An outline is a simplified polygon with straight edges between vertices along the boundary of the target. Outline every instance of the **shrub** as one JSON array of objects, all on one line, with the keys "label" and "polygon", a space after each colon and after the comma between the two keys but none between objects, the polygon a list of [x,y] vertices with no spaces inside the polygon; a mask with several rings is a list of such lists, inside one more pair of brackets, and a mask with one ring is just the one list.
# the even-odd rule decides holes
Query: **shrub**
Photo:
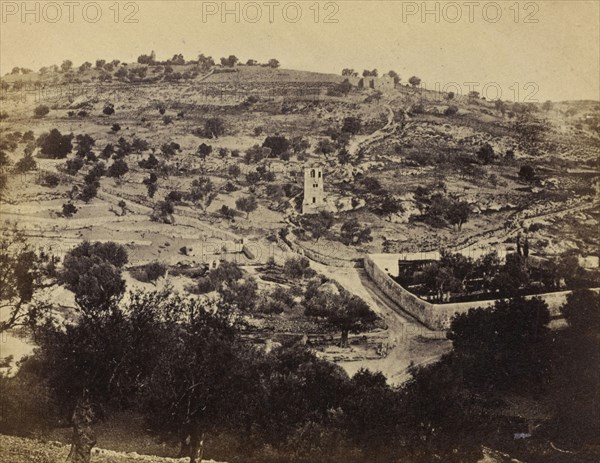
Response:
[{"label": "shrub", "polygon": [[444,110],[444,115],[449,116],[451,116],[457,114],[458,110],[458,107],[453,105],[448,107]]},{"label": "shrub", "polygon": [[45,133],[40,136],[37,141],[37,145],[41,148],[41,154],[52,159],[60,159],[64,158],[71,152],[73,147],[72,142],[73,134],[63,135],[56,129],[52,129],[49,133]]},{"label": "shrub", "polygon": [[234,210],[226,205],[223,205],[220,210],[221,215],[227,219],[230,220],[234,218],[236,214],[235,208]]},{"label": "shrub", "polygon": [[522,165],[520,169],[518,174],[521,179],[525,181],[530,182],[535,179],[536,173],[535,175],[535,170],[532,166],[528,165]]},{"label": "shrub", "polygon": [[73,216],[78,210],[76,206],[74,204],[70,203],[64,203],[62,207],[62,212],[63,216],[69,218]]},{"label": "shrub", "polygon": [[416,103],[418,104],[414,104],[410,109],[410,112],[414,114],[421,114],[425,113],[425,109],[423,104],[420,103]]},{"label": "shrub", "polygon": [[102,176],[106,175],[106,168],[104,162],[100,161],[101,162],[96,163],[84,178],[85,183],[92,183],[98,180]]},{"label": "shrub", "polygon": [[86,183],[81,192],[79,198],[85,202],[87,203],[88,202],[97,196],[97,192],[100,185],[99,182],[96,181],[91,183]]},{"label": "shrub", "polygon": [[346,132],[355,135],[360,131],[362,126],[362,122],[360,118],[356,117],[347,117],[343,120],[342,132]]},{"label": "shrub", "polygon": [[155,261],[150,263],[145,266],[144,270],[148,281],[154,282],[165,275],[167,271],[167,266],[160,262]]},{"label": "shrub", "polygon": [[291,257],[284,262],[283,271],[286,276],[293,279],[300,278],[310,278],[316,274],[314,270],[310,268],[310,264],[309,260],[305,257]]},{"label": "shrub", "polygon": [[495,153],[493,148],[489,143],[485,143],[478,151],[477,154],[478,160],[484,164],[487,164],[491,162],[495,159]]},{"label": "shrub", "polygon": [[534,223],[529,226],[529,232],[532,233],[533,233],[540,230],[544,228],[544,224],[540,223]]},{"label": "shrub", "polygon": [[15,165],[15,172],[22,173],[37,169],[37,163],[31,154],[25,154]]},{"label": "shrub", "polygon": [[262,180],[264,180],[266,182],[271,182],[275,181],[276,177],[276,176],[275,172],[271,171],[266,171],[262,176]]},{"label": "shrub", "polygon": [[229,181],[224,186],[225,191],[229,192],[233,192],[238,190],[239,189],[233,182]]},{"label": "shrub", "polygon": [[270,148],[272,156],[278,157],[284,152],[290,149],[291,145],[290,141],[286,137],[278,135],[270,136],[265,139],[261,147]]},{"label": "shrub", "polygon": [[205,133],[208,138],[217,138],[225,133],[225,124],[222,118],[215,117],[209,119],[205,122],[204,129]]},{"label": "shrub", "polygon": [[183,199],[183,194],[181,191],[173,190],[171,191],[170,191],[166,197],[166,200],[172,202],[176,202],[174,203],[181,202]]},{"label": "shrub", "polygon": [[50,112],[50,108],[48,106],[44,105],[38,105],[34,110],[34,114],[36,118],[41,118],[45,116]]},{"label": "shrub", "polygon": [[26,361],[14,377],[9,377],[5,375],[0,375],[0,407],[2,414],[0,421],[0,433],[10,435],[29,436],[50,431],[53,424],[53,420],[58,414],[57,405],[52,398],[52,393],[43,377],[38,376],[32,361]]},{"label": "shrub", "polygon": [[267,185],[267,186],[265,191],[267,196],[273,200],[280,200],[284,193],[282,188],[281,185],[271,184]]},{"label": "shrub", "polygon": [[240,175],[241,171],[240,167],[236,164],[235,164],[228,166],[228,175],[229,175],[234,178],[236,178]]},{"label": "shrub", "polygon": [[287,308],[281,301],[274,300],[269,298],[265,298],[265,300],[257,303],[255,310],[256,312],[264,314],[280,314],[284,312]]},{"label": "shrub", "polygon": [[52,174],[48,174],[42,179],[41,184],[44,186],[48,187],[53,188],[59,185],[60,183],[60,178],[56,175]]},{"label": "shrub", "polygon": [[119,178],[126,174],[129,170],[127,163],[121,159],[116,159],[113,163],[108,170],[108,176],[111,177]]},{"label": "shrub", "polygon": [[66,165],[66,172],[70,175],[76,175],[79,170],[83,167],[84,163],[83,159],[79,157],[76,157],[71,159],[67,160]]},{"label": "shrub", "polygon": [[138,164],[141,168],[148,169],[154,169],[159,165],[159,161],[158,160],[153,153],[150,153],[150,154],[147,160],[143,159],[142,160],[138,162]]},{"label": "shrub", "polygon": [[371,230],[368,226],[363,228],[360,225],[357,219],[350,219],[343,224],[341,228],[341,240],[344,244],[348,245],[353,244],[359,244],[368,242],[372,241]]}]

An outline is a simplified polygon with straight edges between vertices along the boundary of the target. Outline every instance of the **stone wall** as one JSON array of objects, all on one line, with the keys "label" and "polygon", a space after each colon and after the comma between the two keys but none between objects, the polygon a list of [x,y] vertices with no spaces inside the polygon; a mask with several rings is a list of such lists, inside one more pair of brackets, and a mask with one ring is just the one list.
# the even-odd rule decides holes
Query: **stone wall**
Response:
[{"label": "stone wall", "polygon": [[359,268],[363,266],[363,259],[345,259],[323,254],[313,250],[303,247],[288,237],[282,238],[278,234],[276,238],[277,242],[281,242],[293,252],[306,257],[312,260],[328,266],[339,267]]},{"label": "stone wall", "polygon": [[369,255],[364,260],[364,267],[366,272],[382,291],[403,309],[429,328],[435,330],[442,330],[448,328],[453,312],[444,307],[440,310],[432,304],[419,298],[395,282],[387,273],[384,269],[380,268]]},{"label": "stone wall", "polygon": [[[422,299],[410,292],[393,280],[383,266],[399,257],[395,254],[391,254],[386,257],[378,260],[378,256],[367,256],[364,260],[364,267],[366,272],[382,291],[404,310],[429,328],[435,330],[445,330],[449,328],[452,319],[455,314],[465,313],[474,308],[480,307],[485,308],[493,306],[497,300],[474,301],[446,304],[433,304]],[[535,295],[524,297],[528,299],[538,297],[547,303],[551,316],[560,316],[560,309],[571,291],[562,291]],[[598,287],[593,291],[600,291]]]}]

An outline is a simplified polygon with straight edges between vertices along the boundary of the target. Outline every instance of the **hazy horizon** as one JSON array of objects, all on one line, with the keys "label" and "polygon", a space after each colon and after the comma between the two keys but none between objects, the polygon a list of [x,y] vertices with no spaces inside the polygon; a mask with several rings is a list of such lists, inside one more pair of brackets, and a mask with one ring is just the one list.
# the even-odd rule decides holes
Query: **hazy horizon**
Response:
[{"label": "hazy horizon", "polygon": [[[329,2],[279,2],[273,9],[273,23],[269,22],[269,2],[224,2],[233,11],[238,3],[238,18],[232,12],[222,19],[220,10],[223,2],[158,1],[117,2],[99,2],[101,17],[94,23],[85,20],[82,8],[94,3],[83,1],[74,9],[71,23],[67,5],[58,1],[61,17],[53,23],[47,20],[56,17],[57,9],[48,2],[23,2],[32,12],[22,18],[21,3],[2,1],[0,71],[4,75],[16,66],[35,70],[70,59],[76,65],[97,59],[136,61],[137,56],[155,51],[159,59],[167,59],[180,52],[189,61],[201,53],[213,56],[217,62],[221,56],[235,55],[242,61],[252,58],[262,62],[277,57],[283,68],[339,74],[343,68],[353,68],[360,73],[365,69],[377,68],[381,74],[393,69],[406,81],[413,75],[420,76],[427,88],[434,89],[458,83],[466,94],[470,86],[494,99],[499,89],[503,99],[522,101],[600,100],[600,3],[592,1],[509,2],[480,2],[469,12],[465,2],[427,2],[428,15],[421,17],[422,2],[347,1]],[[493,23],[497,3],[503,5],[501,16]],[[92,5],[87,10],[89,20],[98,9]],[[256,23],[249,22],[259,11],[263,14]],[[124,23],[128,13],[138,23]],[[119,17],[116,23],[114,4],[119,6]],[[299,11],[302,15],[296,22],[292,22]],[[328,15],[335,23],[324,22]],[[317,4],[320,17],[315,17]]]}]

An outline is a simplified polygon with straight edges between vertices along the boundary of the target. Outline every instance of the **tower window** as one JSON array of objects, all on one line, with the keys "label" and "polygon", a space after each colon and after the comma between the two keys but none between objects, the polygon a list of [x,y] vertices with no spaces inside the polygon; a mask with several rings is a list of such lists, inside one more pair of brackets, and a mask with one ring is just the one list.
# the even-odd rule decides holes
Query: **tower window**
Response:
[{"label": "tower window", "polygon": [[316,197],[313,197],[312,200],[313,204],[316,203]]},{"label": "tower window", "polygon": [[319,170],[318,175],[318,177],[321,178],[321,173]]},{"label": "tower window", "polygon": [[315,170],[314,169],[312,170],[311,171],[310,175],[313,179],[315,176]]}]

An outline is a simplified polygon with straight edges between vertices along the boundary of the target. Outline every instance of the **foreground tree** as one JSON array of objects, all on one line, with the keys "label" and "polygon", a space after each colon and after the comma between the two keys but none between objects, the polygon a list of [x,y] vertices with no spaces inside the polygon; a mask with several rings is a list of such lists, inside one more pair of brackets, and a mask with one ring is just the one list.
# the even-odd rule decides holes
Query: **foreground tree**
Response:
[{"label": "foreground tree", "polygon": [[145,381],[155,364],[159,349],[166,348],[161,342],[160,324],[164,302],[170,296],[160,293],[134,293],[123,310],[115,304],[100,312],[82,311],[79,319],[74,322],[66,322],[64,327],[48,323],[38,328],[37,332],[40,348],[35,357],[36,362],[53,394],[62,416],[69,416],[73,429],[72,447],[67,460],[72,463],[89,463],[92,450],[96,443],[96,434],[92,426],[113,410],[122,410],[133,406],[132,400],[139,392],[140,385]]},{"label": "foreground tree", "polygon": [[360,333],[372,328],[378,317],[361,298],[352,295],[344,291],[338,293],[327,291],[317,291],[317,293],[308,299],[305,304],[305,314],[309,316],[323,317],[333,326],[341,331],[340,347],[348,347],[348,337],[350,332],[355,333]]},{"label": "foreground tree", "polygon": [[513,387],[516,382],[541,382],[547,368],[541,343],[544,339],[550,318],[547,304],[538,298],[530,299],[516,298],[511,300],[497,301],[492,309],[471,309],[468,313],[456,315],[452,322],[448,337],[453,343],[454,348],[460,356],[466,371],[465,380],[474,385],[487,385],[497,388]]},{"label": "foreground tree", "polygon": [[94,318],[110,310],[120,299],[125,292],[125,282],[121,275],[121,268],[128,260],[126,249],[112,242],[102,243],[92,243],[85,241],[73,249],[65,256],[63,269],[59,275],[59,281],[75,294],[75,300],[84,315]]},{"label": "foreground tree", "polygon": [[570,294],[561,310],[569,326],[560,332],[558,339],[554,343],[553,372],[550,395],[553,415],[550,421],[549,430],[558,446],[576,449],[588,445],[595,449],[600,433],[600,377],[597,372],[600,361],[600,351],[597,346],[600,335],[600,294],[589,290],[579,290]]},{"label": "foreground tree", "polygon": [[41,279],[43,275],[42,259],[32,250],[23,234],[18,228],[7,223],[0,233],[0,301],[0,333],[17,326],[30,325],[34,324],[42,314],[46,306],[38,305],[30,306],[36,289],[41,285]]},{"label": "foreground tree", "polygon": [[68,461],[74,463],[89,463],[91,451],[97,441],[91,425],[98,419],[101,409],[99,404],[111,402],[118,392],[129,392],[127,383],[135,377],[125,373],[126,352],[131,340],[131,335],[125,333],[124,317],[117,305],[125,290],[125,283],[121,276],[120,267],[127,263],[127,254],[124,248],[114,243],[94,243],[84,242],[67,253],[59,279],[66,287],[74,292],[79,311],[79,322],[73,325],[67,324],[63,330],[50,322],[38,328],[36,336],[41,346],[42,364],[47,378],[64,412],[72,409],[71,420],[73,428],[73,439]]},{"label": "foreground tree", "polygon": [[155,367],[142,387],[143,409],[149,426],[162,435],[177,437],[182,442],[181,456],[188,456],[191,463],[200,462],[202,458],[204,437],[207,433],[227,429],[234,423],[238,425],[247,395],[245,392],[257,385],[257,372],[252,368],[254,351],[244,347],[238,335],[232,314],[222,307],[217,310],[196,300],[173,299],[162,312],[170,314],[162,323],[160,342],[165,347],[155,359]]}]

